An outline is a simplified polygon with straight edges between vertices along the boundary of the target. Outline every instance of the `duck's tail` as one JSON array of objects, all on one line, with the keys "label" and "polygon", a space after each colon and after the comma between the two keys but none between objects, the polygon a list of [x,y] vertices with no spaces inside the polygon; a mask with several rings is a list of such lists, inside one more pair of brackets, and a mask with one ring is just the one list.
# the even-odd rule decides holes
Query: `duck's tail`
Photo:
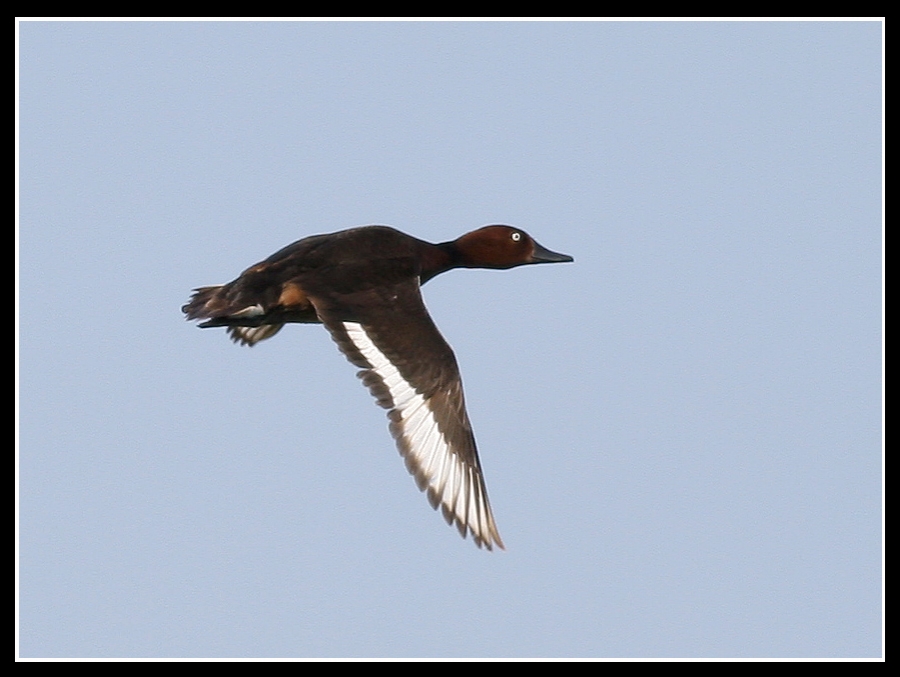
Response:
[{"label": "duck's tail", "polygon": [[255,304],[236,308],[235,301],[228,292],[229,285],[214,285],[195,289],[189,301],[181,308],[187,320],[206,320],[199,325],[201,328],[226,327],[231,340],[242,345],[251,346],[276,334],[283,326],[284,322],[271,322],[261,304]]}]

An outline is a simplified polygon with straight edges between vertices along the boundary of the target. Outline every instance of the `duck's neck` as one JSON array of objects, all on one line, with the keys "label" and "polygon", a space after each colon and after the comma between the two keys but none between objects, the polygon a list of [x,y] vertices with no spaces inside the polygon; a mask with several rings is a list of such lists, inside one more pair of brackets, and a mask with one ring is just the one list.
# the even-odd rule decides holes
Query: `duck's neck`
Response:
[{"label": "duck's neck", "polygon": [[420,276],[420,283],[423,284],[434,277],[451,269],[463,266],[460,253],[454,241],[430,245],[423,250],[421,259],[422,265]]}]

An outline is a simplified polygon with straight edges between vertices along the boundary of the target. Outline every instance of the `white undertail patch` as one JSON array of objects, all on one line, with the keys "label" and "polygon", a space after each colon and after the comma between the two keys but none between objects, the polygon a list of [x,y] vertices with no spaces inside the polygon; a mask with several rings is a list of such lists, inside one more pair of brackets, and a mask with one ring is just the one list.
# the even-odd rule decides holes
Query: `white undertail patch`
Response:
[{"label": "white undertail patch", "polygon": [[243,318],[254,317],[262,315],[265,313],[264,308],[259,303],[249,306],[238,311],[232,314],[230,317],[237,318]]},{"label": "white undertail patch", "polygon": [[234,326],[228,328],[228,332],[232,340],[243,345],[253,346],[260,341],[267,339],[275,335],[284,325],[282,324],[266,324],[255,327],[250,327]]}]

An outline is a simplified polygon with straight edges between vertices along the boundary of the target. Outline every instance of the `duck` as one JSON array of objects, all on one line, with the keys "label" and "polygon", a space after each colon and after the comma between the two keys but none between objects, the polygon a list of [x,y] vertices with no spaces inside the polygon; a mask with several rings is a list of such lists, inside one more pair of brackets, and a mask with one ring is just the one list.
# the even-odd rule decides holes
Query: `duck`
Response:
[{"label": "duck", "polygon": [[509,225],[487,225],[451,241],[434,244],[415,238],[389,226],[371,225],[302,238],[247,269],[228,284],[197,287],[181,310],[189,321],[200,321],[200,328],[224,327],[233,342],[250,347],[277,334],[287,324],[323,324],[347,360],[360,369],[358,375],[380,406],[388,410],[389,428],[407,468],[435,510],[439,508],[448,524],[455,525],[463,539],[469,534],[480,549],[505,548],[492,513],[472,429],[465,405],[457,358],[428,313],[421,294],[421,286],[441,273],[458,268],[508,269],[526,265],[575,261],[572,256],[545,249],[523,230]]}]

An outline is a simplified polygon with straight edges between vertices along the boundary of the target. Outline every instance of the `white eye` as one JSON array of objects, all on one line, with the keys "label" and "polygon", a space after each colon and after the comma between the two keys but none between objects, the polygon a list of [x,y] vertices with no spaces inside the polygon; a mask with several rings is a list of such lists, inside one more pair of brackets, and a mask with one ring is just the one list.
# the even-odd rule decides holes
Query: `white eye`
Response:
[{"label": "white eye", "polygon": [[517,232],[513,232],[511,235],[511,239],[516,242],[518,242],[521,238],[521,233]]}]

